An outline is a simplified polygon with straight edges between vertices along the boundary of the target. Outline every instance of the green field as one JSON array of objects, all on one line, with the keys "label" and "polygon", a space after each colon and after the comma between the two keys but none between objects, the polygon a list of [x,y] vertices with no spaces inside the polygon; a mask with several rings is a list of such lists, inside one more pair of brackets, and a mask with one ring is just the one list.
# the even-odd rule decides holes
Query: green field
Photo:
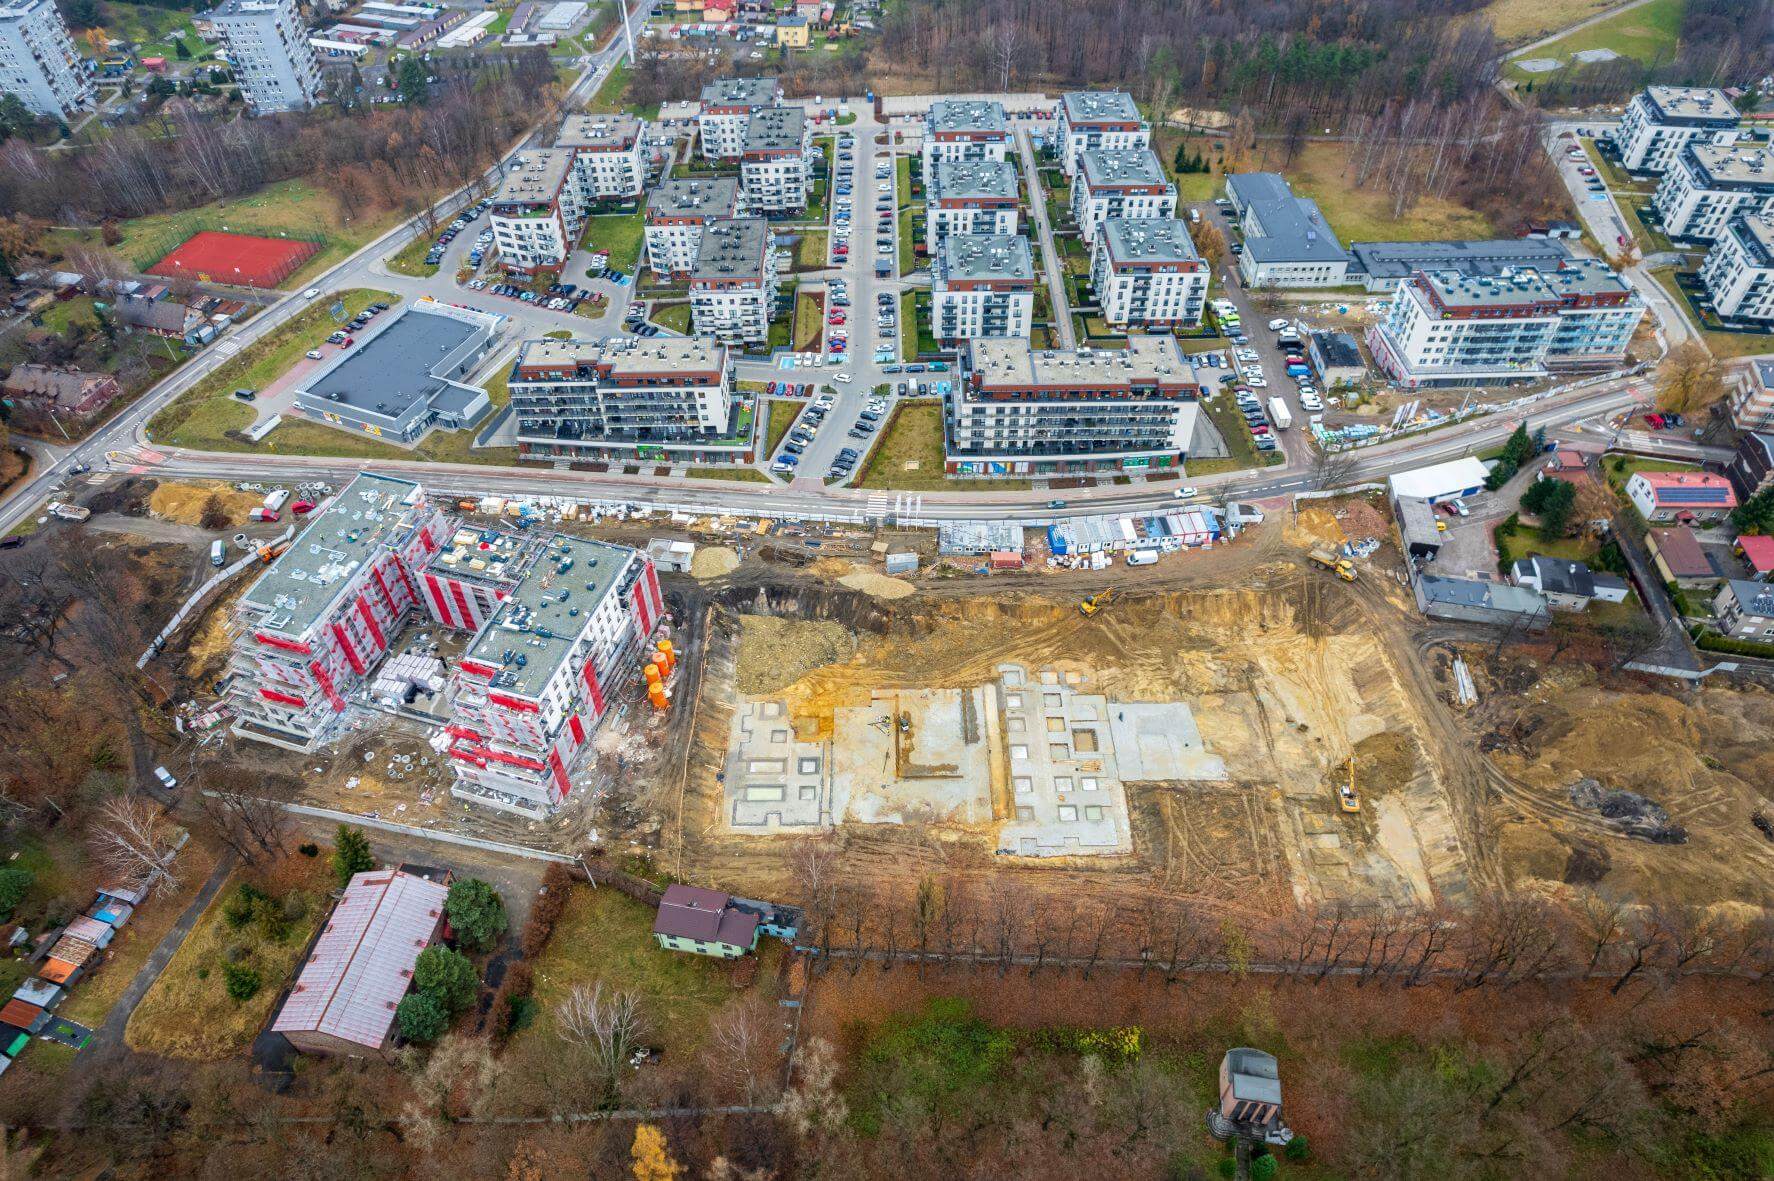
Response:
[{"label": "green field", "polygon": [[1525,43],[1573,25],[1582,20],[1613,7],[1617,0],[1493,0],[1477,15],[1489,22],[1500,42],[1511,45]]},{"label": "green field", "polygon": [[914,360],[918,354],[919,335],[917,327],[915,293],[911,291],[904,291],[899,298],[899,316],[898,325],[902,359],[906,361]]},{"label": "green field", "polygon": [[[1715,357],[1725,360],[1774,352],[1774,333],[1741,333],[1699,330],[1701,340]],[[1675,269],[1666,267],[1650,271],[1651,276],[1664,288],[1690,325],[1698,327],[1697,310],[1690,303],[1687,295],[1675,280]]]},{"label": "green field", "polygon": [[805,400],[781,399],[770,399],[766,443],[764,454],[773,457],[778,446],[806,404]]},{"label": "green field", "polygon": [[1225,458],[1190,459],[1184,464],[1187,475],[1205,475],[1275,464],[1284,461],[1281,452],[1261,453],[1255,449],[1253,437],[1233,398],[1229,393],[1221,392],[1211,400],[1204,400],[1200,403],[1226,443],[1230,455]]},{"label": "green field", "polygon": [[812,291],[801,291],[796,294],[794,305],[794,329],[792,337],[792,346],[795,352],[819,352],[823,329],[824,311],[823,300]]},{"label": "green field", "polygon": [[662,305],[655,304],[649,320],[658,325],[684,335],[690,335],[692,320],[692,305],[687,302]]},{"label": "green field", "polygon": [[[1570,61],[1571,55],[1581,51],[1607,49],[1648,66],[1672,61],[1676,52],[1685,0],[1650,0],[1650,2],[1597,23],[1535,49],[1523,56]],[[1523,71],[1511,62],[1504,67],[1504,77],[1519,83],[1531,80],[1544,81],[1557,74],[1534,74]]]},{"label": "green field", "polygon": [[421,234],[395,254],[388,257],[385,262],[389,269],[398,274],[418,278],[426,278],[436,275],[438,264],[427,263],[426,259],[434,240],[433,236]]},{"label": "green field", "polygon": [[609,252],[609,264],[613,267],[631,274],[635,271],[644,241],[645,211],[637,209],[634,213],[593,216],[589,218],[581,240],[581,248],[587,250],[602,250]]},{"label": "green field", "polygon": [[798,270],[823,270],[827,264],[828,232],[821,230],[806,230],[800,232],[796,243],[794,269]]},{"label": "green field", "polygon": [[1030,485],[1026,479],[952,479],[945,476],[945,435],[942,404],[939,400],[904,400],[897,404],[867,455],[861,475],[855,482],[854,487],[916,491],[941,491],[1026,490]]},{"label": "green field", "polygon": [[735,464],[731,465],[708,467],[690,467],[686,473],[689,478],[726,481],[769,484],[773,482],[766,474],[752,467]]}]

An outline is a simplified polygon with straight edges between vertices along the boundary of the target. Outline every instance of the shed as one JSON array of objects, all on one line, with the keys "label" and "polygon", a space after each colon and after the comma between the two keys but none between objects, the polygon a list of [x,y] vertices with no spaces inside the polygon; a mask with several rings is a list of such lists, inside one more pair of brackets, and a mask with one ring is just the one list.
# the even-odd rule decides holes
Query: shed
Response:
[{"label": "shed", "polygon": [[88,916],[82,915],[70,920],[64,933],[86,940],[99,949],[105,948],[115,935],[115,930],[110,924]]},{"label": "shed", "polygon": [[10,1024],[0,1024],[0,1054],[9,1059],[15,1059],[29,1041],[30,1035],[27,1030]]},{"label": "shed", "polygon": [[1453,461],[1398,473],[1390,477],[1391,492],[1396,499],[1415,498],[1434,504],[1478,493],[1484,489],[1489,470],[1484,462],[1474,457],[1464,457]]},{"label": "shed", "polygon": [[31,977],[21,984],[13,995],[14,998],[47,1009],[52,1009],[65,992],[62,987],[50,981],[37,977]]},{"label": "shed", "polygon": [[79,937],[64,934],[49,951],[39,974],[51,981],[65,985],[71,983],[74,976],[98,951],[96,945]]},{"label": "shed", "polygon": [[648,557],[659,571],[682,573],[690,571],[696,547],[692,542],[664,539],[653,539],[648,542],[646,549]]},{"label": "shed", "polygon": [[1750,567],[1756,579],[1767,580],[1774,571],[1774,537],[1744,534],[1737,537],[1734,549]]},{"label": "shed", "polygon": [[1395,500],[1395,513],[1408,556],[1415,558],[1433,559],[1439,552],[1445,536],[1440,528],[1430,503],[1425,500],[1407,497]]},{"label": "shed", "polygon": [[886,554],[884,561],[885,572],[889,575],[896,575],[916,572],[919,566],[918,555],[914,552],[906,551]]},{"label": "shed", "polygon": [[127,904],[131,907],[139,906],[145,900],[145,895],[143,891],[137,888],[118,885],[101,886],[97,891],[100,900],[115,901]]},{"label": "shed", "polygon": [[102,896],[90,912],[90,916],[106,923],[115,929],[119,929],[125,925],[133,915],[134,907],[128,903],[112,899],[106,899]]},{"label": "shed", "polygon": [[1722,577],[1692,531],[1685,525],[1669,528],[1652,528],[1646,534],[1646,547],[1662,580],[1680,585],[1710,584]]},{"label": "shed", "polygon": [[50,1020],[49,1015],[42,1007],[19,999],[15,997],[0,1007],[0,1022],[34,1034],[43,1028]]}]

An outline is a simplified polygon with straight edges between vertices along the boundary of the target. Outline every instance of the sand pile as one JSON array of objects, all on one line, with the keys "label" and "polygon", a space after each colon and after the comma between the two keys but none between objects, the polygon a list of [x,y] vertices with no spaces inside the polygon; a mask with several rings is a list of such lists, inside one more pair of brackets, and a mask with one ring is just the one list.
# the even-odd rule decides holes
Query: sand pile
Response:
[{"label": "sand pile", "polygon": [[739,566],[740,559],[737,553],[729,548],[717,546],[704,546],[698,548],[692,558],[691,572],[694,577],[700,580],[709,580],[725,576]]},{"label": "sand pile", "polygon": [[[1386,731],[1363,739],[1355,745],[1355,784],[1359,796],[1376,797],[1403,788],[1417,771],[1417,753],[1414,743],[1409,736],[1399,731]],[[1328,777],[1333,786],[1345,785],[1349,779],[1349,763],[1345,761],[1333,768]]]},{"label": "sand pile", "polygon": [[772,692],[794,683],[813,670],[848,660],[855,650],[855,639],[845,626],[833,621],[799,621],[772,616],[742,615],[735,684],[743,694],[752,695]]},{"label": "sand pile", "polygon": [[212,482],[160,482],[149,497],[149,513],[158,519],[194,526],[200,523],[204,506],[212,494],[218,496],[231,526],[244,524],[251,509],[260,505],[264,499],[258,494],[235,491],[227,483]]},{"label": "sand pile", "polygon": [[860,591],[873,597],[885,599],[900,599],[914,594],[916,589],[912,584],[901,579],[886,576],[864,568],[858,568],[838,579],[839,583],[848,588]]}]

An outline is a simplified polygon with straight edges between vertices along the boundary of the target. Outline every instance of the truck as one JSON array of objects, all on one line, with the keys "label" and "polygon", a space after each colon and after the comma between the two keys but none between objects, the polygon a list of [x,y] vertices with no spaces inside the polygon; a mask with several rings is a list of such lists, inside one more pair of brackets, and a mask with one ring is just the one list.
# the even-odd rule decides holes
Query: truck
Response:
[{"label": "truck", "polygon": [[212,565],[219,568],[225,564],[225,546],[222,540],[218,539],[213,541],[210,551],[210,560]]},{"label": "truck", "polygon": [[1291,429],[1292,421],[1289,410],[1283,398],[1279,396],[1271,396],[1268,401],[1268,408],[1271,421],[1277,430]]},{"label": "truck", "polygon": [[1345,582],[1354,582],[1357,576],[1353,563],[1347,559],[1323,549],[1314,549],[1307,555],[1313,564],[1334,573]]},{"label": "truck", "polygon": [[275,510],[260,506],[252,509],[249,515],[250,519],[257,522],[264,522],[273,523],[279,521],[279,513]]},{"label": "truck", "polygon": [[52,502],[47,503],[47,511],[52,515],[61,519],[78,522],[87,520],[90,516],[90,510],[83,507],[63,502]]},{"label": "truck", "polygon": [[276,512],[282,509],[287,502],[290,494],[287,490],[279,488],[267,493],[263,501],[264,508],[272,512]]}]

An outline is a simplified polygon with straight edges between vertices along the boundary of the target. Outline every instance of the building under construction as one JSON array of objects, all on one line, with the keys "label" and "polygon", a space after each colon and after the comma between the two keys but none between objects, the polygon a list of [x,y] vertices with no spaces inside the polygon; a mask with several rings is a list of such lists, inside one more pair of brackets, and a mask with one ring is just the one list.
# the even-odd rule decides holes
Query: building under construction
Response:
[{"label": "building under construction", "polygon": [[452,761],[458,798],[533,817],[546,816],[567,797],[570,769],[664,616],[656,570],[644,554],[630,548],[559,535],[466,527],[427,502],[418,483],[365,473],[314,512],[303,530],[242,597],[236,611],[229,697],[236,715],[235,734],[305,753],[331,740],[351,705],[375,706],[374,675],[407,624],[422,615],[436,625],[473,635],[451,672],[440,714],[449,720],[434,742]]}]

